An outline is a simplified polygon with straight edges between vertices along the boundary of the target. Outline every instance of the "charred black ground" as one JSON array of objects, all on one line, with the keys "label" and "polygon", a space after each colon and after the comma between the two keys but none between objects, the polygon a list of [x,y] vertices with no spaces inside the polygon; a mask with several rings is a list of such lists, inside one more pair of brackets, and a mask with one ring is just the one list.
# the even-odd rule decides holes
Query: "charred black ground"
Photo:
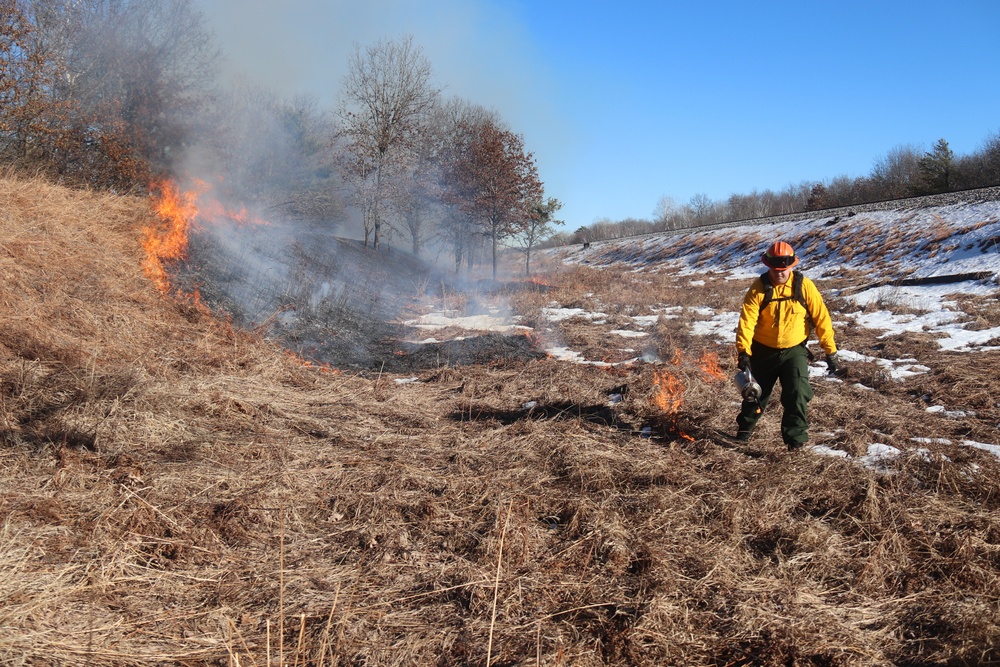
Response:
[{"label": "charred black ground", "polygon": [[[456,339],[416,344],[420,331],[402,322],[419,315],[428,305],[449,300],[458,304],[463,315],[474,315],[521,292],[542,293],[552,288],[538,281],[474,279],[446,272],[403,251],[389,247],[376,251],[357,241],[328,236],[320,230],[296,230],[296,240],[283,247],[280,243],[281,233],[266,227],[239,229],[238,234],[240,250],[234,258],[233,249],[214,234],[203,232],[192,236],[190,257],[178,267],[177,289],[189,293],[196,291],[210,308],[236,324],[268,336],[306,360],[321,365],[366,372],[412,372],[444,366],[501,363],[545,357],[529,337],[470,332]],[[274,245],[264,254],[263,246]]]}]

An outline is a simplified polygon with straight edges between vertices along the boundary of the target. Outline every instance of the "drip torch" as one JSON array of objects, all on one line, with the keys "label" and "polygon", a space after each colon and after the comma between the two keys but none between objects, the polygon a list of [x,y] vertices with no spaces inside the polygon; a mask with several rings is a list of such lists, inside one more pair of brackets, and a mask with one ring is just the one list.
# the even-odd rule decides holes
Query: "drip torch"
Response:
[{"label": "drip torch", "polygon": [[749,368],[738,371],[734,377],[735,384],[744,402],[752,402],[756,404],[758,414],[762,411],[759,399],[762,393],[761,387],[755,380]]}]

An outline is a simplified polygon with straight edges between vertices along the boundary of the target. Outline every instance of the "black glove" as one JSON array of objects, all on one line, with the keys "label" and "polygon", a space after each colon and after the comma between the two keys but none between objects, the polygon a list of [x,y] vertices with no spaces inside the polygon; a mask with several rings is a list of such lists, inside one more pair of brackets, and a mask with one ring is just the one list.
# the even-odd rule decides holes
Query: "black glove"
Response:
[{"label": "black glove", "polygon": [[738,369],[741,371],[749,371],[751,368],[751,359],[750,355],[745,352],[740,351],[738,355]]},{"label": "black glove", "polygon": [[834,353],[834,354],[826,356],[826,361],[828,368],[828,373],[837,377],[844,375],[846,369],[842,365],[838,353]]}]

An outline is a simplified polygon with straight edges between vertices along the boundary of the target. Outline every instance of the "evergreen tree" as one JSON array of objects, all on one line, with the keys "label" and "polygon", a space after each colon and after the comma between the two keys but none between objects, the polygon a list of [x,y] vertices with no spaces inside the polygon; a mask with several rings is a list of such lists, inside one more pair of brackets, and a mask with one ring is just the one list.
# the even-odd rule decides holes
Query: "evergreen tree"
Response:
[{"label": "evergreen tree", "polygon": [[935,143],[931,151],[924,154],[919,163],[920,184],[921,194],[933,194],[947,192],[951,186],[952,174],[952,164],[954,160],[954,155],[946,140],[942,138]]}]

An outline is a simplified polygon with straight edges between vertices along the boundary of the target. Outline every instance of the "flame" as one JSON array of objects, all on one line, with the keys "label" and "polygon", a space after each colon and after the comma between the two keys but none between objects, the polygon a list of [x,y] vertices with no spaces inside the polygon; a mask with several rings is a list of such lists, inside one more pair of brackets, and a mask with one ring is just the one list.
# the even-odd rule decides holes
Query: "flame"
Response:
[{"label": "flame", "polygon": [[678,378],[672,374],[666,371],[655,371],[653,381],[655,390],[654,397],[654,402],[660,409],[669,414],[674,414],[678,412],[683,403],[684,394],[685,388]]},{"label": "flame", "polygon": [[721,366],[719,357],[717,353],[706,349],[702,353],[699,362],[702,372],[711,380],[726,381],[727,377]]},{"label": "flame", "polygon": [[296,364],[304,368],[315,369],[322,373],[327,373],[337,375],[343,374],[341,370],[333,367],[329,364],[324,362],[313,362],[296,353],[285,349],[284,353],[287,358]]},{"label": "flame", "polygon": [[163,293],[169,291],[170,283],[165,264],[182,259],[186,254],[191,226],[198,215],[197,199],[200,193],[196,190],[181,192],[173,181],[165,180],[153,184],[151,188],[154,210],[159,218],[157,222],[145,229],[142,244],[146,254],[146,259],[143,265],[144,272]]},{"label": "flame", "polygon": [[[211,223],[221,223],[227,221],[235,222],[238,225],[269,225],[268,221],[250,214],[244,205],[237,209],[228,209],[223,204],[216,200],[210,200],[200,201],[200,206],[199,217]],[[201,181],[196,181],[196,183],[201,183]]]},{"label": "flame", "polygon": [[[543,340],[539,333],[534,330],[526,330],[519,332],[527,341],[531,350],[539,350],[543,348]],[[549,352],[545,352],[547,357],[551,358],[552,356]]]},{"label": "flame", "polygon": [[[167,266],[186,257],[190,233],[197,221],[219,223],[227,220],[239,224],[268,224],[264,220],[251,216],[244,206],[237,210],[228,210],[218,201],[205,197],[213,187],[202,179],[191,179],[192,187],[183,191],[174,181],[165,179],[154,183],[150,187],[153,208],[158,218],[156,222],[145,228],[142,243],[146,256],[143,266],[143,271],[163,294],[169,292],[171,287]],[[200,303],[196,293],[188,296]]]}]

